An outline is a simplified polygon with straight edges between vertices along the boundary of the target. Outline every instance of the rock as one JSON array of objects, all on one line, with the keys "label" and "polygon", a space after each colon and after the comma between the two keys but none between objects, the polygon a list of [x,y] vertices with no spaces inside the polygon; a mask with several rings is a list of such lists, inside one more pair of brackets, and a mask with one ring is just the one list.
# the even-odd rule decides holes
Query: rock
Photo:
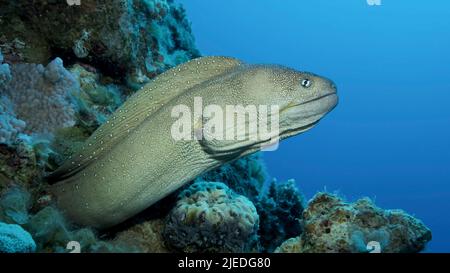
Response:
[{"label": "rock", "polygon": [[18,224],[22,225],[27,223],[29,219],[28,211],[30,207],[31,195],[26,191],[17,187],[13,187],[3,194],[0,199],[0,221],[5,222],[11,224]]},{"label": "rock", "polygon": [[35,1],[19,0],[2,3],[2,19],[0,23],[0,48],[4,55],[7,62],[47,63],[50,58],[58,56],[70,62],[81,60],[103,70],[105,74],[121,77],[126,75],[132,84],[143,84],[151,77],[169,68],[199,55],[195,46],[189,23],[186,18],[184,8],[170,0],[82,0],[80,5],[69,5],[64,1]]},{"label": "rock", "polygon": [[164,220],[160,219],[150,220],[140,224],[138,224],[118,234],[114,241],[120,243],[124,243],[127,245],[132,245],[137,247],[140,252],[147,253],[170,253],[166,246],[162,235],[164,227]]},{"label": "rock", "polygon": [[274,252],[287,253],[319,253],[368,252],[373,250],[372,246],[378,245],[381,252],[390,253],[409,253],[422,251],[431,239],[431,231],[420,221],[400,210],[383,210],[375,206],[369,198],[361,199],[354,203],[347,203],[337,196],[326,193],[318,193],[310,202],[303,214],[304,232],[298,237],[287,240]]},{"label": "rock", "polygon": [[265,252],[271,252],[284,241],[289,238],[296,236],[302,232],[301,220],[305,202],[303,197],[297,188],[294,180],[290,180],[284,183],[278,183],[274,180],[270,185],[267,194],[260,197],[256,205],[257,210],[260,217],[260,227],[258,233],[260,237],[260,241],[262,248]]},{"label": "rock", "polygon": [[7,189],[14,184],[16,184],[28,188],[36,183],[36,180],[39,176],[38,161],[39,161],[35,151],[31,145],[26,141],[22,139],[17,139],[11,144],[4,144],[0,143],[0,195]]}]

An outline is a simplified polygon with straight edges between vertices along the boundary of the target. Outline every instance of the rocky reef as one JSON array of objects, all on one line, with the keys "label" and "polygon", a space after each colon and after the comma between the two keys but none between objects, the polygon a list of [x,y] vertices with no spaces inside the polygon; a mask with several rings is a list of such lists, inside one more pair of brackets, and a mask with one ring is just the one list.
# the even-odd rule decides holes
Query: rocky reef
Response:
[{"label": "rocky reef", "polygon": [[134,246],[139,252],[150,253],[168,253],[170,252],[163,237],[163,233],[165,225],[165,221],[162,219],[153,219],[133,226],[133,227],[126,229],[118,234],[115,239],[115,242],[123,245]]},{"label": "rocky reef", "polygon": [[306,202],[295,184],[295,180],[290,180],[285,183],[277,183],[276,181],[272,181],[266,194],[260,196],[258,201],[256,204],[258,212],[260,216],[260,226],[259,230],[261,250],[267,252],[271,252],[285,240],[296,236],[302,233],[302,225],[301,221],[304,208]]},{"label": "rocky reef", "polygon": [[422,251],[425,247],[427,242],[431,240],[431,231],[420,221],[400,210],[383,210],[375,206],[369,198],[360,199],[354,203],[347,203],[337,196],[326,193],[318,193],[309,203],[307,208],[303,213],[302,220],[304,227],[303,233],[298,237],[290,239],[283,243],[275,252],[284,253],[364,253],[372,250],[370,242],[376,242],[379,246],[379,251],[385,253],[410,253]]},{"label": "rocky reef", "polygon": [[0,48],[8,62],[46,63],[56,56],[62,56],[68,61],[83,60],[83,62],[99,68],[105,73],[119,77],[125,77],[133,84],[141,84],[170,67],[176,65],[199,55],[196,49],[190,27],[183,8],[171,0],[83,0],[80,5],[70,5],[65,1],[3,1],[0,16]]},{"label": "rocky reef", "polygon": [[82,252],[304,252],[367,252],[367,242],[378,241],[383,252],[417,252],[423,250],[432,235],[423,223],[402,211],[379,209],[367,198],[348,204],[339,197],[325,193],[318,194],[308,203],[293,180],[283,183],[274,181],[269,184],[261,153],[257,153],[223,165],[200,176],[133,219],[111,230],[101,231],[75,225],[59,211],[42,176],[54,170],[79,149],[85,140],[132,94],[145,83],[169,68],[199,56],[183,7],[171,0],[83,0],[80,6],[68,5],[66,1],[29,1],[19,0],[0,2],[0,252],[70,252],[69,242],[79,242]]}]

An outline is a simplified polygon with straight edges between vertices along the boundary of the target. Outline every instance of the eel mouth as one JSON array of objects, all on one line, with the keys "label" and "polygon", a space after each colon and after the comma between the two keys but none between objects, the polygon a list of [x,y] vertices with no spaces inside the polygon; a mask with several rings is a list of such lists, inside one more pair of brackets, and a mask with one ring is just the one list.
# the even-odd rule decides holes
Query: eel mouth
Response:
[{"label": "eel mouth", "polygon": [[331,111],[334,107],[336,107],[338,101],[337,92],[333,91],[335,92],[330,92],[318,97],[304,102],[298,103],[291,103],[284,108],[281,112],[283,112],[289,110],[289,109],[297,107],[308,104],[325,99],[325,98],[333,96],[334,100],[333,106],[327,111]]},{"label": "eel mouth", "polygon": [[283,139],[293,136],[298,134],[309,130],[319,123],[321,119],[321,118],[309,124],[302,126],[294,128],[290,128],[285,130],[280,134],[282,140]]},{"label": "eel mouth", "polygon": [[292,103],[280,111],[280,114],[284,112],[284,118],[280,124],[280,127],[285,129],[281,133],[281,138],[286,138],[309,130],[319,123],[321,119],[336,107],[338,103],[337,91],[332,91],[325,94],[307,101],[299,103]]},{"label": "eel mouth", "polygon": [[306,120],[314,116],[320,118],[324,116],[331,111],[336,107],[338,103],[338,99],[337,92],[330,92],[315,98],[299,103],[292,102],[282,109],[281,108],[280,114],[285,114],[286,117],[292,121],[299,120]]}]

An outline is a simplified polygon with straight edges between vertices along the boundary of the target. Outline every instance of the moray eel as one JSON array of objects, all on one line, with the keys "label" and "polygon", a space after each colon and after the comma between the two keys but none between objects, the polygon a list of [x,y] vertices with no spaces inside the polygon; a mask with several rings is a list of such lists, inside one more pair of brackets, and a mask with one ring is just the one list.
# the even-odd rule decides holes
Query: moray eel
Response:
[{"label": "moray eel", "polygon": [[[225,109],[226,105],[279,105],[279,139],[283,139],[303,132],[313,127],[323,117],[337,105],[338,99],[335,86],[332,81],[311,73],[297,71],[285,67],[272,65],[254,65],[246,64],[236,59],[224,57],[202,57],[173,68],[160,75],[133,95],[102,125],[88,139],[78,153],[72,156],[59,168],[47,177],[58,205],[68,217],[76,223],[102,229],[118,224],[142,211],[204,172],[241,157],[258,151],[273,139],[257,139],[251,138],[236,140],[212,140],[206,137],[189,140],[176,140],[171,133],[171,127],[175,121],[172,111],[176,106],[183,105],[194,109],[194,97],[201,97],[204,105],[217,105]],[[198,121],[193,120],[196,130],[204,127],[203,116]],[[246,125],[255,121],[245,120]]]}]

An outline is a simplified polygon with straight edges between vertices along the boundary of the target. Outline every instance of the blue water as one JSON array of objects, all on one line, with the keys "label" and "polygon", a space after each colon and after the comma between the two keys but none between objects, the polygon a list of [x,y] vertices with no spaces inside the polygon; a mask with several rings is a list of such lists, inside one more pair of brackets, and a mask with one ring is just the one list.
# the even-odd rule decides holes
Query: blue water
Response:
[{"label": "blue water", "polygon": [[311,131],[283,142],[278,151],[264,153],[270,174],[280,180],[294,178],[307,197],[312,197],[318,190],[337,191],[351,201],[363,196],[373,197],[382,208],[401,208],[423,220],[433,231],[433,239],[426,251],[450,253],[450,0],[382,0],[382,6],[369,6],[365,0],[207,0],[184,0],[199,48],[204,55],[224,55],[236,57],[251,63],[277,63],[329,77],[337,83],[340,94],[340,103],[336,109]]}]

